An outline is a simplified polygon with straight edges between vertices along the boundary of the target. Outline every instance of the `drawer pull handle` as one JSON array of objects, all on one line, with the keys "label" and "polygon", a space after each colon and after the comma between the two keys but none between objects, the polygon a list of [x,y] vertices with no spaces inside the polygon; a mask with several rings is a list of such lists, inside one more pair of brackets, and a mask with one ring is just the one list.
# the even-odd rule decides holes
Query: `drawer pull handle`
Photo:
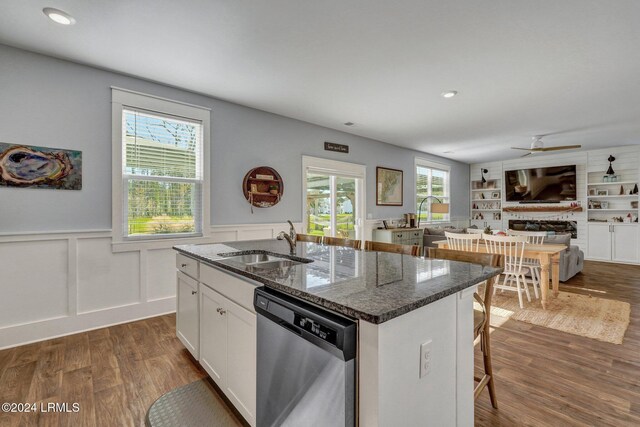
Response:
[{"label": "drawer pull handle", "polygon": [[196,291],[192,291],[191,294],[194,295],[198,292]]},{"label": "drawer pull handle", "polygon": [[182,266],[180,267],[184,268],[188,266],[188,264],[184,263],[180,265]]},{"label": "drawer pull handle", "polygon": [[217,310],[220,315],[224,315],[226,312],[227,311],[221,308],[217,308],[219,309]]}]

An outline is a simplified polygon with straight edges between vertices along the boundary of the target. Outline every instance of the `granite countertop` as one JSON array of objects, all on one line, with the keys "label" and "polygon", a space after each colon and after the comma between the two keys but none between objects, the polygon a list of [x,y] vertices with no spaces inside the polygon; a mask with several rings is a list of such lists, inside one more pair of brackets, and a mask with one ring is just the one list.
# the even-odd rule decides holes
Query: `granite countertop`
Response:
[{"label": "granite countertop", "polygon": [[249,266],[227,259],[219,255],[237,252],[265,251],[289,257],[289,246],[287,241],[264,240],[229,242],[220,244],[186,245],[174,246],[175,250],[214,266],[218,267],[259,282],[268,287],[324,307],[344,315],[377,324],[382,323],[477,284],[500,273],[501,269],[460,262],[421,258],[391,253],[355,250],[351,248],[325,245],[307,242],[298,242],[294,259],[301,258],[312,262],[268,269]]}]

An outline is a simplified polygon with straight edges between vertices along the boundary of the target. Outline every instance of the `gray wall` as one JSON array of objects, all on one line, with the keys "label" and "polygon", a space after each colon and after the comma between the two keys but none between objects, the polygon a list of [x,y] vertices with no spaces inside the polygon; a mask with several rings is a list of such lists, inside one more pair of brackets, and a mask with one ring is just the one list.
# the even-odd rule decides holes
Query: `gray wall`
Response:
[{"label": "gray wall", "polygon": [[[131,77],[0,45],[0,141],[4,142],[83,150],[83,189],[79,191],[32,189],[0,188],[0,232],[111,229],[111,85],[212,108],[211,175],[211,225],[281,222],[286,219],[302,221],[301,155],[310,155],[367,165],[367,212],[375,218],[399,217],[402,213],[413,211],[414,157],[419,156],[451,165],[452,217],[469,217],[469,165],[375,141],[174,88]],[[286,191],[280,204],[270,209],[255,209],[253,216],[241,192],[241,183],[244,175],[249,169],[261,165],[273,166],[282,175]],[[384,166],[404,170],[404,207],[380,207],[375,205],[375,166]],[[324,140],[350,145],[350,154],[329,153],[323,150]]]}]

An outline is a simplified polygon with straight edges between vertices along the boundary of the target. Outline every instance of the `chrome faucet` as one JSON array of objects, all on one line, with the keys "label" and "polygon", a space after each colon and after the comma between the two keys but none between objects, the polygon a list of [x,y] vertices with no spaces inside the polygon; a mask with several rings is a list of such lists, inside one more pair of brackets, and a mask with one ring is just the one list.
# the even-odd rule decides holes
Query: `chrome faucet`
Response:
[{"label": "chrome faucet", "polygon": [[296,245],[297,237],[294,225],[290,220],[286,220],[290,225],[289,235],[285,233],[287,232],[282,231],[277,235],[277,240],[285,240],[289,243],[290,249],[290,254],[295,256],[296,250]]},{"label": "chrome faucet", "polygon": [[285,240],[289,243],[290,249],[290,253],[291,255],[295,255],[296,251],[296,240],[293,240],[286,232],[282,231],[277,235],[277,240]]},{"label": "chrome faucet", "polygon": [[297,234],[294,226],[291,220],[287,220],[287,221],[290,225],[289,237],[290,237],[293,242],[296,242],[297,238]]}]

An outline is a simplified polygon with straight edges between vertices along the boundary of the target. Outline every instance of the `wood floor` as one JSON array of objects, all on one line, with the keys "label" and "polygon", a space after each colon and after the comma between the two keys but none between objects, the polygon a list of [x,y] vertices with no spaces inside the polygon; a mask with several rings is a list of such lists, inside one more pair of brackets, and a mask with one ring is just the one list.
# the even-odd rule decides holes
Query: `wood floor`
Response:
[{"label": "wood floor", "polygon": [[[492,350],[499,409],[493,410],[485,390],[476,403],[476,426],[640,426],[640,267],[587,262],[583,274],[560,286],[562,290],[624,301],[631,303],[631,322],[622,345],[609,344],[515,321],[507,321],[492,333]],[[146,320],[0,351],[0,402],[79,402],[79,413],[0,414],[0,426],[36,425],[65,426],[143,426],[147,408],[165,392],[206,376],[175,337],[175,315],[168,315]]]},{"label": "wood floor", "polygon": [[45,412],[16,414],[0,413],[0,426],[28,426],[35,425],[58,426],[143,426],[147,409],[161,395],[172,389],[199,379],[206,375],[193,360],[175,336],[175,315],[168,315],[0,351],[0,402],[33,402],[80,403],[80,411],[76,413],[63,413]]},{"label": "wood floor", "polygon": [[[586,262],[583,273],[560,285],[560,290],[629,302],[631,306],[630,324],[622,345],[615,345],[511,320],[495,328],[491,335],[492,354],[499,409],[494,411],[489,401],[488,391],[484,391],[475,404],[475,426],[640,426],[640,267],[605,263]],[[476,355],[476,361],[483,360]]]}]

